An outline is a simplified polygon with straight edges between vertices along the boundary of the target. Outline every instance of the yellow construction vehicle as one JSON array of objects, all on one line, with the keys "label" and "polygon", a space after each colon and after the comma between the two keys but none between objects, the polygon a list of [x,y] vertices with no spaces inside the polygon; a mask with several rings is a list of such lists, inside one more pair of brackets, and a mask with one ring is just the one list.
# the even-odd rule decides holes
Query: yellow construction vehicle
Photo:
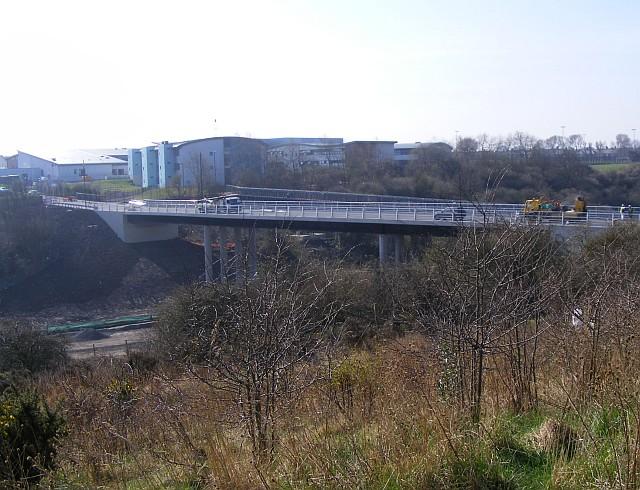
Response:
[{"label": "yellow construction vehicle", "polygon": [[581,196],[577,196],[573,208],[569,208],[564,214],[564,220],[569,223],[572,221],[585,221],[587,218],[587,204],[585,199]]},{"label": "yellow construction vehicle", "polygon": [[562,211],[562,207],[559,201],[555,200],[550,200],[543,196],[532,199],[526,200],[524,206],[523,213],[526,215],[532,214],[536,215],[540,213],[547,213],[555,211]]},{"label": "yellow construction vehicle", "polygon": [[574,206],[573,211],[577,213],[586,213],[587,211],[587,204],[585,199],[581,196],[577,196]]},{"label": "yellow construction vehicle", "polygon": [[586,219],[587,206],[586,201],[581,195],[577,197],[573,207],[568,206],[564,206],[557,200],[553,200],[542,196],[527,200],[526,199],[523,210],[523,216],[529,221],[535,220],[554,221],[562,222],[565,220],[582,220]]}]

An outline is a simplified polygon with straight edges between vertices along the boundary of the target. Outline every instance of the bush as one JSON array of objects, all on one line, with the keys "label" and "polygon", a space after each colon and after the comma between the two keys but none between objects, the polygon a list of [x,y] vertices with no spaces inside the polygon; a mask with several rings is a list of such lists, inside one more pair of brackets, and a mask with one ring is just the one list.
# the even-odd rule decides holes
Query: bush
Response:
[{"label": "bush", "polygon": [[375,399],[378,391],[380,366],[376,359],[363,353],[355,353],[343,360],[334,370],[331,377],[331,397],[338,407],[351,420],[356,411],[360,412],[364,417],[370,417],[373,412]]},{"label": "bush", "polygon": [[32,391],[20,392],[12,387],[5,390],[0,397],[0,487],[3,482],[20,482],[28,485],[41,479],[46,471],[53,469],[55,465],[56,445],[65,432],[63,418],[56,412],[50,409],[44,400],[36,393]]},{"label": "bush", "polygon": [[19,371],[26,371],[32,374],[57,367],[67,360],[64,341],[59,337],[51,336],[31,326],[18,323],[0,323],[0,371],[14,372]]}]

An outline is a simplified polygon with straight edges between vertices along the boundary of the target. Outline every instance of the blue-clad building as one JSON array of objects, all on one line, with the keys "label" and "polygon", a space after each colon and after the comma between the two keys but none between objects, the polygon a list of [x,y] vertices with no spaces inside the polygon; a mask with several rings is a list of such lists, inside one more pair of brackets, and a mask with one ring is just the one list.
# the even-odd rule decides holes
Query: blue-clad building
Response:
[{"label": "blue-clad building", "polygon": [[159,187],[158,151],[157,147],[153,146],[148,146],[140,150],[141,154],[142,182],[142,187],[146,188],[151,187]]},{"label": "blue-clad building", "polygon": [[158,184],[160,188],[170,187],[176,183],[176,179],[181,178],[178,174],[177,155],[177,149],[167,141],[164,141],[158,145],[158,171],[159,173]]},{"label": "blue-clad building", "polygon": [[140,149],[128,149],[128,173],[129,177],[133,183],[137,186],[142,186],[142,157]]}]

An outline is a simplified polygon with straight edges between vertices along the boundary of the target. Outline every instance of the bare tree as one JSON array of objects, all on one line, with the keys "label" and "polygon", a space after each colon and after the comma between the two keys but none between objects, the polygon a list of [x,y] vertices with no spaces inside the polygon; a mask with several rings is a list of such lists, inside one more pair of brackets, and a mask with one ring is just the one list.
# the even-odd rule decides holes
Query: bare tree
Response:
[{"label": "bare tree", "polygon": [[632,147],[631,141],[630,137],[626,134],[617,134],[616,137],[616,147],[622,149],[628,149]]},{"label": "bare tree", "polygon": [[513,142],[513,148],[521,153],[524,158],[528,159],[530,153],[536,145],[538,140],[533,136],[527,133],[517,131],[510,137]]},{"label": "bare tree", "polygon": [[546,149],[558,151],[564,149],[566,145],[565,139],[561,136],[555,135],[544,140],[544,146]]},{"label": "bare tree", "polygon": [[196,347],[189,348],[198,355],[185,359],[191,372],[208,385],[228,395],[238,407],[240,417],[251,443],[256,461],[263,461],[272,455],[277,441],[277,422],[280,411],[292,398],[299,394],[316,379],[306,366],[334,344],[337,317],[343,305],[330,294],[337,271],[289,261],[288,246],[279,235],[273,256],[263,258],[264,268],[255,280],[246,279],[241,287],[237,288],[229,284],[216,285],[210,293],[217,299],[204,310],[196,306],[187,310],[210,319],[196,330]]},{"label": "bare tree", "polygon": [[577,151],[581,150],[586,147],[586,143],[582,135],[578,134],[573,134],[568,137],[568,138],[567,142],[570,149]]},{"label": "bare tree", "polygon": [[480,420],[486,373],[490,364],[499,358],[506,359],[508,367],[506,378],[512,394],[514,408],[520,410],[536,404],[536,356],[537,338],[546,327],[545,311],[562,287],[555,268],[557,246],[541,228],[506,225],[494,228],[462,228],[453,243],[434,248],[427,258],[428,264],[418,273],[406,281],[412,298],[409,314],[434,340],[443,370],[442,386],[456,396],[460,408],[467,410],[475,423]]},{"label": "bare tree", "polygon": [[465,137],[460,139],[457,143],[456,147],[456,151],[464,153],[473,153],[478,150],[479,142],[474,139],[469,137]]},{"label": "bare tree", "polygon": [[580,279],[573,287],[567,299],[573,311],[574,323],[571,327],[574,331],[574,336],[579,346],[576,353],[576,371],[580,373],[578,386],[579,398],[585,402],[590,402],[598,386],[601,382],[611,357],[615,357],[619,367],[623,368],[628,357],[624,351],[624,345],[635,336],[640,325],[637,319],[640,312],[640,305],[637,300],[640,290],[640,255],[637,250],[638,230],[634,224],[613,228],[605,234],[587,243],[586,249],[575,266]]}]

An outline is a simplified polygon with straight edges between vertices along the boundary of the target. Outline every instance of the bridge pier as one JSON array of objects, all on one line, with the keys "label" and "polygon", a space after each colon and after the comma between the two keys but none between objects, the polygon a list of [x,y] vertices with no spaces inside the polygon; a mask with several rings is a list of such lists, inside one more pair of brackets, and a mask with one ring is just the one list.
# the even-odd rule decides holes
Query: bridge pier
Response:
[{"label": "bridge pier", "polygon": [[235,280],[237,284],[242,284],[243,280],[244,280],[246,260],[244,248],[244,239],[242,231],[244,231],[240,228],[237,227],[233,229],[234,235],[235,249],[234,258]]},{"label": "bridge pier", "polygon": [[393,235],[394,249],[394,255],[395,263],[398,264],[402,262],[404,254],[404,237],[401,235]]},{"label": "bridge pier", "polygon": [[219,244],[220,270],[219,281],[224,283],[227,279],[228,273],[228,256],[226,247],[227,241],[227,228],[220,226],[218,229]]},{"label": "bridge pier", "polygon": [[404,240],[402,235],[391,235],[379,234],[378,237],[379,257],[379,261],[381,265],[385,264],[388,260],[391,253],[391,246],[393,246],[393,257],[396,264],[398,264],[402,262],[404,254]]},{"label": "bridge pier", "polygon": [[379,262],[382,266],[387,261],[388,249],[388,236],[384,234],[378,234],[378,242]]},{"label": "bridge pier", "polygon": [[256,232],[255,228],[250,228],[248,236],[248,241],[247,246],[248,250],[247,255],[247,259],[249,278],[253,279],[257,273],[257,257],[256,236]]},{"label": "bridge pier", "polygon": [[210,283],[214,282],[215,279],[213,273],[213,249],[212,251],[213,240],[212,227],[204,225],[203,228],[203,241],[205,269],[205,282]]}]

